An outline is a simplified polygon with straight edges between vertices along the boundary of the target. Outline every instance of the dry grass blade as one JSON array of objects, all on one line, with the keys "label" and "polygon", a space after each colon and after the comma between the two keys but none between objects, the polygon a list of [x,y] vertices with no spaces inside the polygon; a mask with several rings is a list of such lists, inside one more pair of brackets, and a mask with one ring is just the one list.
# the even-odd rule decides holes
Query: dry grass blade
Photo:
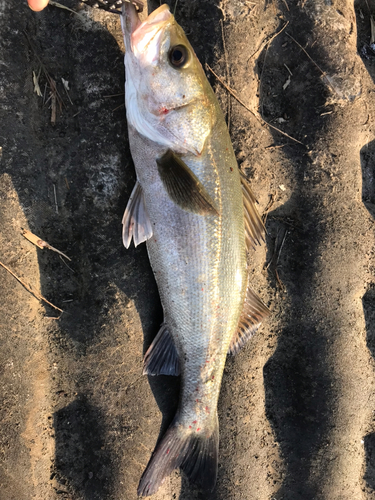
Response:
[{"label": "dry grass blade", "polygon": [[42,97],[42,95],[39,84],[39,79],[41,71],[41,68],[38,73],[38,75],[37,76],[34,70],[33,72],[33,76],[34,92],[40,97]]},{"label": "dry grass blade", "polygon": [[46,105],[50,99],[51,101],[51,123],[55,124],[56,120],[57,104],[61,113],[64,103],[57,89],[55,80],[50,76],[46,68],[42,62],[35,49],[33,45],[27,32],[24,30],[23,32],[26,37],[30,47],[38,61],[40,65],[40,69],[39,74],[42,70],[50,88],[50,96],[45,103]]},{"label": "dry grass blade", "polygon": [[293,36],[286,32],[285,34],[302,50],[309,59],[321,73],[324,79],[327,84],[335,93],[339,95],[339,93],[335,87],[333,85],[327,75],[314,60],[308,53],[305,49],[298,41],[293,38]]},{"label": "dry grass blade", "polygon": [[375,20],[373,15],[371,15],[370,18],[371,30],[371,34],[370,45],[374,44],[375,42]]},{"label": "dry grass blade", "polygon": [[287,236],[288,235],[288,231],[286,229],[284,235],[279,248],[277,252],[280,229],[277,233],[275,240],[274,250],[271,258],[268,263],[264,266],[267,271],[273,262],[274,264],[274,270],[276,279],[279,285],[281,290],[285,290],[285,287],[281,280],[279,276],[278,269],[278,265],[280,258],[281,253]]},{"label": "dry grass blade", "polygon": [[283,32],[290,22],[288,20],[284,25],[279,31],[275,33],[269,39],[269,35],[261,42],[259,46],[249,57],[246,64],[248,64],[249,60],[253,58],[257,53],[264,49],[266,46],[271,44],[273,40]]},{"label": "dry grass blade", "polygon": [[15,278],[22,286],[36,298],[40,301],[42,301],[46,303],[55,309],[62,313],[63,313],[63,310],[53,304],[43,297],[40,292],[37,291],[32,289],[31,286],[26,283],[20,278],[4,264],[0,261],[0,266],[1,266]]},{"label": "dry grass blade", "polygon": [[51,0],[49,0],[49,4],[58,8],[67,10],[68,11],[80,17],[80,14],[78,13],[66,6],[61,4],[58,2]]},{"label": "dry grass blade", "polygon": [[295,142],[300,144],[304,146],[302,142],[292,137],[286,133],[269,123],[264,120],[258,116],[241,100],[231,88],[227,86],[223,80],[218,76],[210,66],[206,62],[206,68],[210,71],[224,87],[242,106],[250,112],[259,123],[263,126],[267,126],[273,129],[292,140]]},{"label": "dry grass blade", "polygon": [[282,282],[279,276],[278,271],[278,264],[283,246],[284,246],[285,241],[288,234],[288,233],[289,232],[285,231],[283,239],[280,246],[275,264],[275,274],[277,281],[279,285],[282,290],[285,290],[285,286]]},{"label": "dry grass blade", "polygon": [[56,82],[51,78],[50,78],[51,96],[51,124],[55,126],[56,120],[56,105],[57,97]]}]

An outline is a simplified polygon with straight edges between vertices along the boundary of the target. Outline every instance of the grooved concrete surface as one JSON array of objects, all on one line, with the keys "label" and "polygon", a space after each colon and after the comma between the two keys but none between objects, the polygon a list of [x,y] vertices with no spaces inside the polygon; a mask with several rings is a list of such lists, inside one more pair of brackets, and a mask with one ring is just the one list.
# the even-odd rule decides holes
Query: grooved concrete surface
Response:
[{"label": "grooved concrete surface", "polygon": [[[374,247],[375,185],[374,99],[375,51],[371,44],[370,18],[375,12],[373,0],[283,0],[278,1],[214,0],[179,0],[176,13],[203,64],[208,63],[254,113],[302,144],[257,121],[207,70],[227,117],[239,165],[250,180],[262,212],[267,211],[267,243],[250,255],[249,269],[253,285],[273,311],[247,348],[227,362],[219,406],[221,434],[219,479],[211,500],[375,500],[375,454],[374,383],[375,326]],[[0,500],[134,500],[139,479],[160,433],[172,419],[178,395],[178,379],[142,377],[142,354],[161,324],[161,308],[144,246],[126,251],[121,244],[121,217],[135,181],[127,140],[123,98],[123,48],[118,17],[98,11],[84,9],[74,0],[64,0],[68,7],[79,10],[79,16],[51,5],[42,14],[31,13],[23,2],[0,0],[0,261],[51,302],[64,310],[63,314],[36,299],[0,266]],[[155,496],[155,500],[208,500],[175,471]],[[21,228],[30,230],[73,259],[64,263],[56,253],[36,248],[21,236]],[[63,105],[52,126],[47,72],[54,80]],[[34,93],[32,71],[38,75],[43,98]],[[69,91],[64,90],[62,79],[68,81]]]}]

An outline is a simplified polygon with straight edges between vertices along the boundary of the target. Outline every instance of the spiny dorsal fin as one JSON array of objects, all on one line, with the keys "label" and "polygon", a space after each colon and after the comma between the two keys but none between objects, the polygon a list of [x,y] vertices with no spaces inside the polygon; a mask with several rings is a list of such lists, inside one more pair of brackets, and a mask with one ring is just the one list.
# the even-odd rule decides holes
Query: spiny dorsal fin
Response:
[{"label": "spiny dorsal fin", "polygon": [[144,356],[144,365],[143,374],[152,375],[167,375],[176,376],[180,374],[180,364],[178,354],[173,340],[166,325],[167,324],[162,324],[161,328]]},{"label": "spiny dorsal fin", "polygon": [[134,242],[135,248],[139,244],[151,238],[153,232],[151,223],[148,216],[144,201],[143,191],[139,182],[137,180],[130,197],[122,219],[123,229],[123,243],[126,248],[129,248],[132,238]]},{"label": "spiny dorsal fin", "polygon": [[233,355],[237,353],[244,345],[255,333],[259,327],[263,319],[271,313],[268,308],[251,288],[248,288],[246,298],[245,298],[243,310],[239,322],[238,327],[231,341],[228,352]]},{"label": "spiny dorsal fin", "polygon": [[184,162],[184,161],[169,149],[162,157],[156,160],[160,177],[168,194],[172,201],[183,209],[201,215],[218,214],[213,202],[206,189],[196,176]]},{"label": "spiny dorsal fin", "polygon": [[244,174],[240,170],[240,175],[242,187],[245,217],[245,237],[248,250],[249,248],[261,243],[264,239],[265,228],[262,220],[257,210],[256,205],[257,201],[252,191]]}]

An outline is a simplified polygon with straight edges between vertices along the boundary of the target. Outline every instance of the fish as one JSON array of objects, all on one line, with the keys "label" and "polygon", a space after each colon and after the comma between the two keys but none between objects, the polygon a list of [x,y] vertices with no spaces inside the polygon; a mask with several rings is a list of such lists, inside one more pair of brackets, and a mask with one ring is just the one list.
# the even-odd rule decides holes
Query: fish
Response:
[{"label": "fish", "polygon": [[129,142],[137,179],[123,217],[123,242],[126,248],[146,242],[149,259],[157,284],[163,309],[164,319],[160,329],[144,356],[144,374],[181,376],[181,386],[177,413],[156,447],[138,485],[138,496],[153,495],[174,469],[180,468],[197,487],[205,491],[213,491],[217,480],[219,436],[217,405],[227,354],[237,352],[256,331],[270,310],[248,284],[247,250],[263,242],[265,229],[256,207],[256,200],[244,176],[240,173],[222,111],[200,63],[182,28],[178,24],[167,5],[161,5],[142,22],[134,5],[123,4],[121,20],[125,43],[125,100]]}]

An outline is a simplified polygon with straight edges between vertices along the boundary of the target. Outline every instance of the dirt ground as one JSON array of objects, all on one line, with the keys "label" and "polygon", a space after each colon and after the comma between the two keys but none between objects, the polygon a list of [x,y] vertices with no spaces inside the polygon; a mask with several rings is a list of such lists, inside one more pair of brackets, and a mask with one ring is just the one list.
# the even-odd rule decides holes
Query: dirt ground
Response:
[{"label": "dirt ground", "polygon": [[[249,179],[267,221],[267,242],[249,256],[252,284],[273,312],[241,354],[227,360],[219,405],[221,435],[218,486],[209,499],[197,491],[176,470],[155,496],[155,500],[371,500],[375,499],[375,287],[374,274],[375,160],[374,113],[375,45],[371,46],[371,16],[375,14],[375,0],[260,0],[178,0],[175,17],[184,28],[204,67],[226,114],[239,166]],[[178,396],[178,380],[167,377],[142,377],[142,354],[156,333],[163,315],[144,244],[126,251],[121,242],[121,217],[136,179],[128,147],[124,106],[123,46],[118,16],[82,6],[75,0],[60,0],[80,15],[52,6],[38,14],[30,11],[23,0],[0,1],[0,261],[64,313],[38,300],[0,266],[0,500],[134,500],[139,480],[159,435],[172,419]],[[70,257],[70,263],[51,250],[37,248],[21,235],[21,229],[28,229]],[[227,92],[206,64],[235,92],[243,105]],[[58,94],[55,105],[47,75],[55,81]],[[33,70],[38,78],[42,97],[34,93]],[[56,108],[55,125],[53,119],[51,106]]]}]

